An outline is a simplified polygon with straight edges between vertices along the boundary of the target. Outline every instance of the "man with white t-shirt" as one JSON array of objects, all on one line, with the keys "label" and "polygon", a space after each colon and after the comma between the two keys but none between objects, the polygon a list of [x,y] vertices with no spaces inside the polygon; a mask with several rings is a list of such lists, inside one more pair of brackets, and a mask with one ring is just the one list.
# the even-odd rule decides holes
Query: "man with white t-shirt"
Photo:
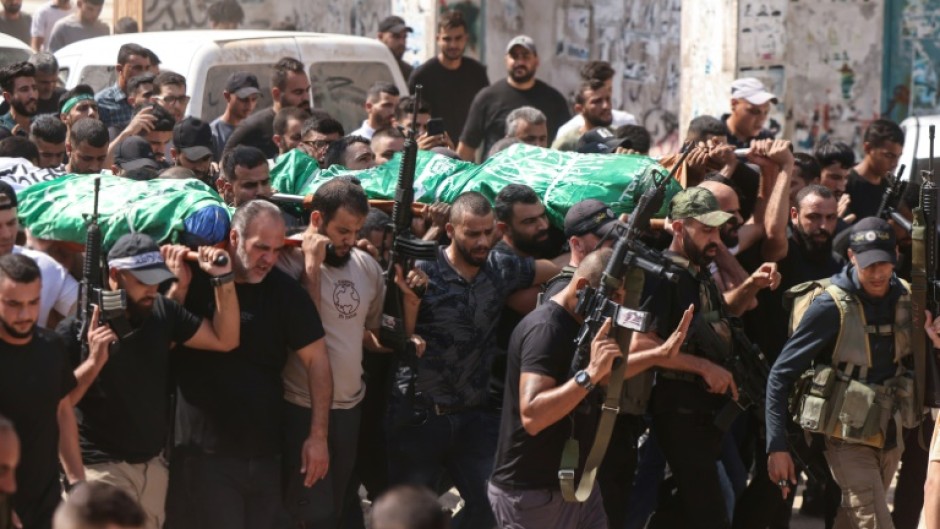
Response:
[{"label": "man with white t-shirt", "polygon": [[11,253],[22,254],[33,259],[37,264],[41,273],[42,286],[40,298],[40,312],[36,323],[41,327],[54,328],[57,323],[74,312],[78,297],[78,284],[68,271],[52,258],[44,253],[15,245],[19,225],[17,215],[17,201],[15,192],[8,183],[0,181],[0,255]]},{"label": "man with white t-shirt", "polygon": [[[297,254],[286,258],[292,262],[281,264],[293,270],[292,277],[299,277],[317,307],[324,328],[333,381],[333,397],[329,421],[328,444],[331,462],[326,477],[309,488],[303,487],[303,476],[295,471],[300,465],[286,461],[293,454],[301,454],[300,446],[309,431],[311,400],[307,386],[304,366],[292,354],[284,371],[286,422],[285,468],[290,470],[285,501],[294,526],[303,527],[337,527],[345,502],[345,495],[355,461],[361,414],[361,402],[367,390],[363,381],[362,349],[381,350],[377,340],[384,305],[385,283],[381,267],[370,255],[356,246],[356,239],[370,208],[363,188],[347,180],[335,179],[323,185],[315,192],[309,228],[304,235],[302,262]],[[414,270],[406,281],[400,278],[398,282],[403,294],[406,307],[405,329],[413,329],[420,298],[410,289],[419,284],[426,284],[426,276]],[[415,337],[416,347],[421,341]]]},{"label": "man with white t-shirt", "polygon": [[[581,80],[587,82],[593,80],[600,81],[610,93],[613,89],[613,78],[615,73],[609,62],[603,61],[590,61],[580,70]],[[559,127],[555,138],[572,134],[577,131],[585,128],[585,119],[581,112],[577,112],[569,121]],[[617,109],[611,109],[612,117],[609,127],[613,130],[625,125],[633,125],[638,124],[635,116],[625,111]]]},{"label": "man with white t-shirt", "polygon": [[48,51],[48,40],[51,35],[53,28],[58,21],[72,13],[72,6],[70,0],[52,0],[41,7],[34,13],[31,28],[31,46],[36,52],[43,51]]}]

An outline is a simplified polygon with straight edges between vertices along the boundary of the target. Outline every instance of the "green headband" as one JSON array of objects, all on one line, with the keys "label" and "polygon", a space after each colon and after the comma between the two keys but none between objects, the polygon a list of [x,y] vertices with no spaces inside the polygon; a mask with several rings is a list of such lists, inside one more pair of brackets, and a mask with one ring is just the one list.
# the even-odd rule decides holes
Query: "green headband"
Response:
[{"label": "green headband", "polygon": [[80,94],[71,98],[65,102],[62,106],[60,113],[63,114],[67,114],[71,110],[80,102],[86,100],[92,100],[95,98],[91,95],[87,94]]}]

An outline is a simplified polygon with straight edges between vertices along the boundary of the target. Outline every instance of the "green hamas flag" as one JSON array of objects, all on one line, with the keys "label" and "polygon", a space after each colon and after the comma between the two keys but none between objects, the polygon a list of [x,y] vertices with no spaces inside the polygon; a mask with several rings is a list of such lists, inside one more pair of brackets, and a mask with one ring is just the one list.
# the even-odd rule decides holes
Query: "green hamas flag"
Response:
[{"label": "green hamas flag", "polygon": [[[122,235],[133,232],[145,233],[159,242],[184,242],[194,244],[214,244],[224,239],[228,232],[229,214],[218,194],[202,182],[195,180],[164,180],[136,181],[121,177],[102,175],[99,202],[99,224],[101,228],[104,248],[109,248]],[[93,212],[94,175],[68,175],[61,178],[36,184],[20,191],[17,196],[19,220],[35,237],[85,244],[86,218]]]},{"label": "green hamas flag", "polygon": [[[608,204],[617,214],[631,212],[642,194],[653,182],[654,171],[667,172],[650,157],[636,155],[609,155],[572,153],[516,144],[490,158],[480,165],[453,159],[426,151],[418,151],[415,181],[415,201],[431,203],[437,200],[451,202],[460,194],[467,191],[479,191],[493,201],[501,189],[511,183],[528,185],[543,199],[552,223],[562,228],[564,216],[570,207],[585,199],[597,199]],[[272,171],[272,186],[282,193],[301,195],[312,193],[324,182],[341,175],[351,175],[359,179],[370,198],[394,200],[400,162],[400,154],[385,164],[365,171],[351,171],[335,165],[324,171],[318,171],[309,156],[295,150],[282,158]],[[681,188],[678,182],[672,180],[667,188],[664,204],[656,216],[665,217],[670,200]]]}]

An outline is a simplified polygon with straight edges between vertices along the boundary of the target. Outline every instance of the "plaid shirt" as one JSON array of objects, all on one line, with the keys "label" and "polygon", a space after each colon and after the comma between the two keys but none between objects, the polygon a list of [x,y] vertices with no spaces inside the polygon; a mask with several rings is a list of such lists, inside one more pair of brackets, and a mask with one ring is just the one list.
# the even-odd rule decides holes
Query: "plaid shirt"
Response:
[{"label": "plaid shirt", "polygon": [[[507,299],[513,291],[531,286],[535,276],[534,260],[500,252],[491,251],[486,261],[472,281],[468,281],[459,276],[445,256],[445,248],[440,246],[437,261],[419,261],[416,266],[428,274],[429,282],[421,303],[415,333],[426,339],[427,349],[419,361],[416,390],[423,394],[425,404],[431,403],[440,405],[473,407],[485,404],[490,378],[490,370],[495,349],[495,335],[500,316]],[[397,384],[403,388],[407,382],[407,374],[399,371]]]},{"label": "plaid shirt", "polygon": [[130,122],[133,116],[133,108],[127,101],[127,97],[123,92],[118,85],[113,85],[96,94],[95,99],[98,105],[99,114],[99,118],[108,128],[113,126],[122,128]]},{"label": "plaid shirt", "polygon": [[12,133],[13,128],[17,125],[12,115],[13,114],[9,112],[0,116],[0,127],[4,128],[8,130]]}]

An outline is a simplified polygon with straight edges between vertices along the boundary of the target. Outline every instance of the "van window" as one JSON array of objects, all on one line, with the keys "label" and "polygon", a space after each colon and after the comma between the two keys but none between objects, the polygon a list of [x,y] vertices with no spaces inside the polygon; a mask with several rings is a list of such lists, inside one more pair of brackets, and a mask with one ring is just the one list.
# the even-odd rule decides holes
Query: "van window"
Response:
[{"label": "van window", "polygon": [[30,56],[30,52],[17,48],[0,48],[0,68],[13,64],[28,60]]},{"label": "van window", "polygon": [[230,76],[237,72],[246,72],[254,74],[257,78],[260,86],[261,94],[254,112],[273,106],[270,94],[270,80],[273,69],[273,64],[236,64],[234,65],[219,65],[210,67],[206,76],[202,105],[200,112],[202,120],[210,122],[225,113],[226,103],[223,96],[223,92]]},{"label": "van window", "polygon": [[392,74],[387,65],[381,62],[322,62],[311,64],[309,74],[313,91],[312,107],[324,109],[334,118],[341,122],[347,133],[359,128],[366,116],[364,105],[367,93],[370,87],[377,82],[394,82]]},{"label": "van window", "polygon": [[96,93],[106,88],[115,84],[117,80],[116,65],[91,65],[85,67],[82,71],[79,79],[76,84],[86,84],[92,87]]}]

